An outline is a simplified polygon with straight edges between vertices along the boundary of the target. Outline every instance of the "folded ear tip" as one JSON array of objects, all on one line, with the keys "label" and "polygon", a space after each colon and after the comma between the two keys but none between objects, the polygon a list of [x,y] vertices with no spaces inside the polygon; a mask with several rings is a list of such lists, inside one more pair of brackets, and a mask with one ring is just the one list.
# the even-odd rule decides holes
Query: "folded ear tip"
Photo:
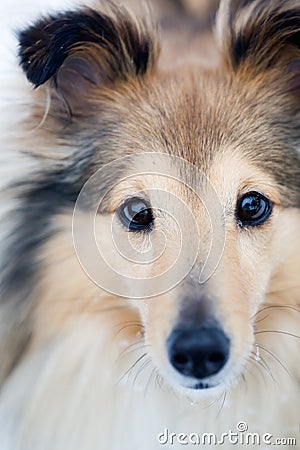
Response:
[{"label": "folded ear tip", "polygon": [[[57,74],[67,57],[75,52],[80,48],[96,46],[99,50],[99,58],[104,57],[110,59],[112,68],[119,67],[134,72],[139,75],[143,75],[151,66],[158,53],[154,44],[155,38],[143,22],[139,23],[132,19],[130,15],[114,6],[109,16],[109,11],[102,14],[92,9],[86,8],[82,10],[71,11],[41,19],[34,25],[24,30],[19,33],[19,61],[28,79],[36,86],[41,85]],[[115,72],[112,76],[126,75]]]},{"label": "folded ear tip", "polygon": [[299,32],[300,10],[300,5],[298,0],[274,0],[270,1],[264,0],[244,0],[241,2],[238,0],[221,0],[217,21],[216,31],[218,40],[224,59],[228,66],[235,71],[246,64],[252,73],[270,69],[280,60],[284,53],[285,49],[288,51],[291,47],[298,51],[300,46]]},{"label": "folded ear tip", "polygon": [[19,51],[18,53],[20,65],[25,73],[29,81],[37,87],[49,80],[56,72],[62,63],[64,59],[66,52],[64,48],[60,43],[60,40],[51,39],[51,35],[47,27],[52,23],[53,19],[51,16],[40,20],[34,25],[20,32],[18,36],[19,42]]}]

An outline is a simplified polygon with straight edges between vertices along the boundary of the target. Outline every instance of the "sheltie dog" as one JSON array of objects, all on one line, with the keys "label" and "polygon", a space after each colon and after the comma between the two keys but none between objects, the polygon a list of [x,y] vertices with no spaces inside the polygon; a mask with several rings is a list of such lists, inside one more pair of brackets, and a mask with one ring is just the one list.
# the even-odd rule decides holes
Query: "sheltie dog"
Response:
[{"label": "sheltie dog", "polygon": [[299,425],[300,171],[300,0],[221,0],[211,33],[205,24],[202,2],[171,1],[121,5],[108,1],[42,17],[19,31],[18,64],[0,78],[6,80],[1,114],[1,151],[6,157],[4,168],[14,175],[2,182],[0,345],[0,450],[154,450],[162,448],[271,448],[300,448]]}]

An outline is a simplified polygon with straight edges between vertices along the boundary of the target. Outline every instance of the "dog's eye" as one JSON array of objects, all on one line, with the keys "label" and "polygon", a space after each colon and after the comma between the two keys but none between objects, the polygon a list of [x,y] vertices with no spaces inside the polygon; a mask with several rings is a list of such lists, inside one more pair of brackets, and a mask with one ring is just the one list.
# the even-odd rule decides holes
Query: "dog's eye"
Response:
[{"label": "dog's eye", "polygon": [[146,231],[150,229],[153,223],[154,219],[152,210],[149,205],[146,201],[137,197],[135,197],[125,201],[118,209],[117,212],[119,218],[123,225],[127,228],[132,231]]},{"label": "dog's eye", "polygon": [[236,212],[236,216],[239,223],[243,226],[255,226],[259,225],[263,223],[267,220],[270,215],[272,211],[272,204],[268,198],[261,194],[257,192],[250,192],[243,195],[238,201]]}]

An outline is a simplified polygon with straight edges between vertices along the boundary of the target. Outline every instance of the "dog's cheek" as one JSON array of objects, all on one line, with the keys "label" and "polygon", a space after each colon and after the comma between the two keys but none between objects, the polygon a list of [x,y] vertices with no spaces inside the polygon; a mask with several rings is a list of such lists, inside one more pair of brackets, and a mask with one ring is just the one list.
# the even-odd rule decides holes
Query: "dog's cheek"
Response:
[{"label": "dog's cheek", "polygon": [[273,245],[274,227],[271,223],[263,230],[252,230],[248,232],[241,233],[237,243],[238,249],[238,260],[241,283],[241,287],[247,300],[250,315],[255,314],[260,304],[264,301],[269,285],[272,274],[274,262],[273,253]]}]

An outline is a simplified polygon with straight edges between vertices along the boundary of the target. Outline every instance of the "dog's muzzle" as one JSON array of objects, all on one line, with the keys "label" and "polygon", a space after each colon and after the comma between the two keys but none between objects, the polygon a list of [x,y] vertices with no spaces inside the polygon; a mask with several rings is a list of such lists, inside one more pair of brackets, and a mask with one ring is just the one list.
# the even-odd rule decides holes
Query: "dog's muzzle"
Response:
[{"label": "dog's muzzle", "polygon": [[174,329],[167,340],[167,348],[169,360],[174,369],[182,375],[186,377],[192,378],[198,381],[194,388],[200,386],[203,388],[210,386],[204,380],[219,373],[225,365],[229,357],[230,349],[230,340],[223,331],[214,324],[208,324],[202,323],[201,327],[192,329],[178,328]]}]

